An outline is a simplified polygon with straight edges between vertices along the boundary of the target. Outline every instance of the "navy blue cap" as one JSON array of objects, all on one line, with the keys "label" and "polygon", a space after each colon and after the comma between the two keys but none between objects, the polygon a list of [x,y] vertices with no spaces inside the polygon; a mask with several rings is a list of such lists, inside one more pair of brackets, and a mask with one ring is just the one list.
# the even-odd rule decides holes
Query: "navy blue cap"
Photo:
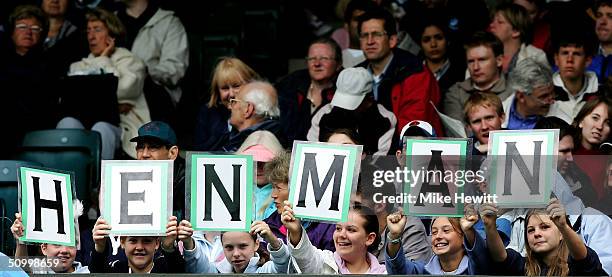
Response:
[{"label": "navy blue cap", "polygon": [[148,138],[158,139],[165,143],[169,145],[177,145],[177,140],[176,135],[172,128],[166,123],[161,121],[152,121],[145,124],[138,129],[138,136],[129,140],[132,142],[136,142],[144,140]]}]

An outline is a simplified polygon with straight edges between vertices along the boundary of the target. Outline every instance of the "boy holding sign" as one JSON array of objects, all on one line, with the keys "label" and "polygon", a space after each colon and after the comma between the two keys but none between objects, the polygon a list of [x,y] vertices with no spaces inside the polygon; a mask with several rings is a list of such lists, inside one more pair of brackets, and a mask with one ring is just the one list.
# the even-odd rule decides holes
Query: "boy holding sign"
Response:
[{"label": "boy holding sign", "polygon": [[[177,218],[171,215],[166,226],[166,235],[160,242],[160,237],[152,236],[124,236],[120,238],[121,247],[124,249],[127,257],[127,262],[120,260],[111,264],[106,263],[107,253],[106,249],[107,243],[107,238],[110,234],[112,227],[108,225],[105,219],[99,218],[96,222],[93,231],[93,238],[96,250],[92,251],[91,263],[89,268],[92,273],[180,273],[184,272],[184,261],[176,245],[175,241],[178,235]],[[161,244],[162,255],[158,258],[154,260],[154,256]]]}]

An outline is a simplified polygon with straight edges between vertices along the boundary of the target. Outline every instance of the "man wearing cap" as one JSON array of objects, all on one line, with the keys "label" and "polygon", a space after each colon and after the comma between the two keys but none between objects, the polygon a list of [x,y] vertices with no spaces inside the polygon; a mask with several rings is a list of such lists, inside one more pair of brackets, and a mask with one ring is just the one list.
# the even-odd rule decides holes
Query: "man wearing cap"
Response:
[{"label": "man wearing cap", "polygon": [[361,49],[367,60],[357,66],[369,70],[373,76],[373,97],[375,101],[381,104],[388,110],[392,111],[398,120],[398,126],[403,126],[408,122],[414,120],[424,120],[430,122],[438,134],[443,134],[443,128],[439,117],[432,104],[438,106],[441,101],[441,97],[437,81],[427,67],[423,66],[422,61],[410,53],[397,48],[398,41],[396,21],[389,12],[381,8],[377,8],[368,11],[358,18],[358,26]]},{"label": "man wearing cap", "polygon": [[308,133],[307,137],[309,141],[319,141],[329,133],[337,129],[344,128],[356,130],[361,136],[364,146],[364,152],[369,154],[380,155],[385,155],[389,152],[397,120],[393,113],[388,110],[382,105],[375,102],[372,95],[372,75],[364,68],[349,68],[342,71],[338,78],[336,86],[337,88],[331,103],[324,106],[313,116],[312,125]]},{"label": "man wearing cap", "polygon": [[145,124],[138,129],[138,136],[131,139],[130,142],[136,142],[136,152],[138,160],[174,160],[173,187],[173,214],[179,218],[184,215],[185,199],[185,163],[183,159],[179,157],[179,149],[177,145],[177,139],[174,131],[167,123],[160,121],[152,121]]}]

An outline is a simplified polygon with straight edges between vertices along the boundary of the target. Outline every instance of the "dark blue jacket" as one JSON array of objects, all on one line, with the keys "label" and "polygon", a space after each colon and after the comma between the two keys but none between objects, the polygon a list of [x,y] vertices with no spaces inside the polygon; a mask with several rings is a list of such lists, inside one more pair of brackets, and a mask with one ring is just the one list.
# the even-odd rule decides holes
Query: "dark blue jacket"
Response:
[{"label": "dark blue jacket", "polygon": [[205,103],[200,109],[196,119],[196,126],[194,138],[194,144],[193,149],[199,151],[210,151],[219,140],[230,133],[228,125],[228,121],[230,117],[230,111],[222,105],[210,108]]}]

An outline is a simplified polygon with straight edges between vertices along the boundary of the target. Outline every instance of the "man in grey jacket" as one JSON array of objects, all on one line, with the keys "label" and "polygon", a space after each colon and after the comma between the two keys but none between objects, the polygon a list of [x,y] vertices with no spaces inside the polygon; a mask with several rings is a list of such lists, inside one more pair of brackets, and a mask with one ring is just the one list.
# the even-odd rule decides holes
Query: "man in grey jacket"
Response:
[{"label": "man in grey jacket", "polygon": [[501,69],[503,57],[503,45],[500,40],[490,33],[478,32],[465,44],[467,65],[470,77],[464,81],[454,84],[444,96],[444,113],[447,115],[463,122],[464,118],[463,107],[472,93],[478,92],[495,93],[502,101],[509,97],[512,93],[507,84],[506,78],[502,73]]}]

